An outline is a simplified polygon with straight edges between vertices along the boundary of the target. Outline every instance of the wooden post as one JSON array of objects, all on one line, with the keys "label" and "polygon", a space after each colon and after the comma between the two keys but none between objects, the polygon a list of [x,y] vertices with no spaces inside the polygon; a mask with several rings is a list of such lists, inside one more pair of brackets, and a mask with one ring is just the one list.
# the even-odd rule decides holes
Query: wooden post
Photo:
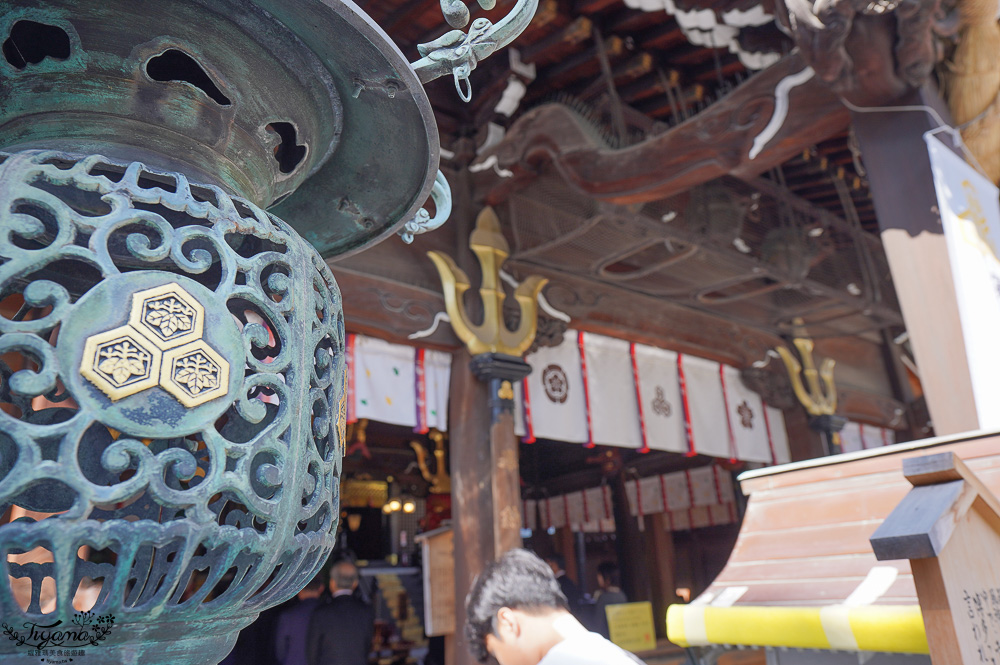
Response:
[{"label": "wooden post", "polygon": [[456,638],[454,633],[445,636],[445,665],[457,665],[457,661]]},{"label": "wooden post", "polygon": [[565,558],[565,571],[567,576],[578,583],[582,592],[584,590],[583,585],[582,574],[577,565],[577,558],[575,554],[575,536],[569,524],[564,527],[560,527],[556,529],[555,539],[557,546],[556,550]]},{"label": "wooden post", "polygon": [[[978,429],[978,421],[951,269],[939,216],[928,153],[921,135],[938,124],[926,113],[909,111],[854,113],[853,119],[868,174],[884,247],[922,381],[936,435],[944,435]],[[935,90],[927,87],[899,100],[898,105],[924,105],[938,108],[941,116],[947,118],[947,112]]]},{"label": "wooden post", "polygon": [[616,536],[616,548],[621,578],[621,587],[629,601],[649,600],[649,570],[644,556],[635,556],[635,553],[644,551],[642,534],[636,518],[631,515],[625,487],[624,471],[621,470],[610,479]]},{"label": "wooden post", "polygon": [[451,419],[450,471],[452,479],[452,513],[454,532],[455,569],[455,664],[474,663],[464,638],[464,602],[475,576],[481,571],[484,563],[494,557],[492,477],[492,461],[489,442],[490,425],[487,405],[487,386],[476,379],[469,368],[471,357],[465,350],[456,353],[452,365],[450,396],[450,412],[462,415]]},{"label": "wooden post", "polygon": [[520,483],[517,439],[513,430],[513,395],[510,382],[519,380],[530,372],[530,367],[522,359],[490,353],[472,356],[465,349],[456,354],[452,367],[450,402],[452,414],[461,414],[452,420],[451,448],[452,510],[455,533],[455,662],[459,665],[474,663],[464,637],[464,601],[476,576],[482,571],[485,564],[504,552],[521,545]]},{"label": "wooden post", "polygon": [[510,248],[500,229],[499,219],[490,207],[480,213],[468,245],[479,260],[482,275],[479,293],[483,309],[481,324],[466,309],[463,296],[470,285],[468,276],[451,257],[438,251],[427,252],[438,270],[452,327],[466,347],[453,360],[450,400],[452,419],[452,504],[455,538],[456,664],[472,662],[464,636],[464,601],[475,577],[486,564],[502,553],[521,545],[520,479],[517,437],[514,432],[514,383],[528,375],[532,369],[521,357],[533,342],[537,329],[537,297],[548,280],[537,276],[527,277],[514,293],[521,314],[517,330],[508,329],[502,309],[506,298],[501,279],[501,268]]},{"label": "wooden post", "polygon": [[676,563],[674,549],[673,538],[668,513],[659,513],[651,517],[647,535],[650,541],[648,565],[652,573],[651,581],[653,593],[652,600],[656,632],[659,637],[666,637],[666,624],[665,619],[668,605],[680,602],[675,593],[674,567]]},{"label": "wooden post", "polygon": [[521,359],[505,356],[499,361],[499,354],[483,354],[473,358],[473,370],[479,379],[487,383],[488,401],[486,407],[491,413],[489,443],[492,454],[492,491],[493,507],[494,557],[522,545],[521,528],[519,456],[519,441],[514,432],[513,397],[512,384],[530,373],[531,367]]},{"label": "wooden post", "polygon": [[995,565],[1000,553],[1000,502],[953,452],[903,460],[903,473],[914,486],[871,537],[870,542],[878,560],[909,559],[917,592],[932,662],[936,665],[960,665],[964,663],[994,662],[1000,655],[1000,566]]}]

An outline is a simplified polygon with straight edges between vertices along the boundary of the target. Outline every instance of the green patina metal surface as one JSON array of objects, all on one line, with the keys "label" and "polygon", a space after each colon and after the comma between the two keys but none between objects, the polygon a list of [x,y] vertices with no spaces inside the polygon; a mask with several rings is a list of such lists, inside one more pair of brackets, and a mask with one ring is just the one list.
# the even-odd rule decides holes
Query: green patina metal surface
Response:
[{"label": "green patina metal surface", "polygon": [[[30,21],[64,34],[69,50],[22,65],[0,57],[0,149],[56,149],[143,162],[160,169],[178,171],[273,209],[325,256],[349,254],[390,235],[414,216],[430,195],[438,164],[439,141],[431,107],[416,72],[383,32],[352,3],[315,0],[173,0],[161,4],[123,0],[0,0],[0,42],[10,39],[16,25]],[[40,50],[57,48],[45,41]]]},{"label": "green patina metal surface", "polygon": [[[76,625],[82,615],[72,607],[88,589],[97,597],[91,615],[114,618],[101,640],[85,646],[98,662],[163,663],[215,663],[229,651],[238,631],[261,610],[293,596],[317,571],[333,544],[337,521],[344,396],[343,321],[337,284],[320,256],[281,220],[215,186],[190,184],[183,175],[93,156],[82,158],[49,150],[0,155],[0,281],[5,299],[23,298],[24,306],[15,318],[0,318],[0,353],[18,362],[0,363],[0,401],[21,415],[0,412],[0,511],[12,507],[54,515],[30,515],[0,527],[0,557],[8,571],[0,580],[0,661],[34,663],[30,625]],[[17,555],[45,550],[51,561],[22,562]]]}]

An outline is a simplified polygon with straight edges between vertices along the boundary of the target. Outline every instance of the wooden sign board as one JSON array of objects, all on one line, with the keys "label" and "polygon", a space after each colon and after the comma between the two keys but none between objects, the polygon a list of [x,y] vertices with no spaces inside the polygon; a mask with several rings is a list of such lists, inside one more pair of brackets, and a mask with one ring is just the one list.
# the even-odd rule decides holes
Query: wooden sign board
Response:
[{"label": "wooden sign board", "polygon": [[932,663],[942,665],[1000,662],[1000,502],[953,452],[904,460],[903,473],[914,486],[871,537],[870,542],[878,560],[908,558],[910,562],[926,632]]},{"label": "wooden sign board", "polygon": [[422,552],[425,628],[427,636],[449,635],[455,632],[455,604],[454,541],[452,527],[443,527],[417,536],[415,540],[421,543]]},{"label": "wooden sign board", "polygon": [[608,622],[610,640],[627,651],[638,652],[651,650],[656,647],[656,642],[652,606],[650,602],[635,602],[631,603],[615,604],[606,606],[605,610]]}]

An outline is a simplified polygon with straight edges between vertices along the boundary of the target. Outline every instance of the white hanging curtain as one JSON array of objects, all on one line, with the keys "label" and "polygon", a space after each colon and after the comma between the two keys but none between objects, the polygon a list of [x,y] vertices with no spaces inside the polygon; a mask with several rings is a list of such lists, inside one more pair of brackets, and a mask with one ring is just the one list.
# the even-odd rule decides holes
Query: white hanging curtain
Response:
[{"label": "white hanging curtain", "polygon": [[637,377],[638,392],[641,397],[642,428],[646,446],[650,449],[682,453],[689,452],[685,426],[684,407],[682,401],[677,369],[677,352],[640,344],[634,344],[632,361]]},{"label": "white hanging curtain", "polygon": [[632,367],[629,341],[583,332],[578,339],[585,362],[585,387],[588,397],[587,403],[590,408],[591,441],[596,444],[633,448],[641,448],[643,444],[640,428],[641,424]]},{"label": "white hanging curtain", "polygon": [[775,464],[783,464],[791,462],[791,457],[788,438],[783,414],[780,409],[767,405],[764,410],[765,424],[773,452]]},{"label": "white hanging curtain", "polygon": [[[447,431],[451,366],[452,354],[431,350],[426,350],[424,361],[424,374],[426,402],[422,415],[424,421],[423,426],[427,428],[436,428],[441,431]],[[417,391],[419,397],[421,391],[418,384]]]},{"label": "white hanging curtain", "polygon": [[766,406],[761,397],[743,383],[738,369],[714,361],[605,336],[568,330],[559,346],[542,348],[525,358],[533,368],[532,374],[515,388],[515,432],[529,443],[541,438],[588,445],[599,444],[644,450],[658,450],[772,464],[790,462],[787,434],[781,410]]},{"label": "white hanging curtain", "polygon": [[760,396],[745,386],[737,369],[729,366],[724,366],[722,378],[727,407],[728,421],[733,433],[736,458],[745,461],[762,462],[770,464],[774,462],[763,411],[763,402]]},{"label": "white hanging curtain", "polygon": [[523,381],[523,409],[526,440],[533,441],[536,437],[576,443],[586,443],[590,440],[587,416],[586,400],[580,354],[577,342],[578,333],[573,330],[567,330],[562,344],[555,347],[543,347],[527,358],[533,372]]},{"label": "white hanging curtain", "polygon": [[375,338],[350,334],[347,343],[348,371],[348,421],[353,422],[361,418],[410,427],[423,434],[433,427],[443,431],[447,431],[448,405],[450,385],[451,354],[396,344]]},{"label": "white hanging curtain", "polygon": [[682,390],[686,389],[687,401],[689,408],[690,428],[693,450],[700,454],[722,458],[733,458],[735,453],[734,443],[730,435],[726,403],[723,395],[720,363],[684,354],[679,355],[679,373],[681,374]]}]

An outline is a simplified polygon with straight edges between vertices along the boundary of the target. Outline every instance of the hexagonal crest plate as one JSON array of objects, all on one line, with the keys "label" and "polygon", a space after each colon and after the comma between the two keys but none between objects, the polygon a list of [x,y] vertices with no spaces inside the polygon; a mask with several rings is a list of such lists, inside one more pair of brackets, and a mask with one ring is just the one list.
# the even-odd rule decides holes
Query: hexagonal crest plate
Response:
[{"label": "hexagonal crest plate", "polygon": [[205,314],[202,304],[193,296],[176,282],[133,293],[129,324],[151,339],[162,351],[173,348],[202,337]]},{"label": "hexagonal crest plate", "polygon": [[114,401],[132,395],[159,384],[161,353],[154,344],[128,325],[87,337],[79,372]]},{"label": "hexagonal crest plate", "polygon": [[191,407],[200,405],[227,394],[229,379],[229,363],[203,340],[199,340],[190,344],[164,352],[159,385],[186,406]]}]

